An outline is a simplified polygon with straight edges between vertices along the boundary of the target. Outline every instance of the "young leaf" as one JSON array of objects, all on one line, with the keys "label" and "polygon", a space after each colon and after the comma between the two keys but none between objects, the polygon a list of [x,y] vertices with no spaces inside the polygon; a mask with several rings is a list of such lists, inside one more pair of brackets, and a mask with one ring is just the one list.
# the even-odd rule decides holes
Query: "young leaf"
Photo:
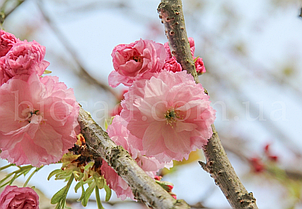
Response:
[{"label": "young leaf", "polygon": [[57,170],[53,170],[49,175],[47,179],[49,181],[52,176],[56,175],[61,172],[63,171],[60,169],[55,169]]},{"label": "young leaf", "polygon": [[88,201],[96,185],[96,183],[94,182],[92,182],[87,189],[84,196],[83,201],[82,199],[82,204],[83,206],[87,206]]},{"label": "young leaf", "polygon": [[95,181],[98,188],[101,189],[104,187],[105,183],[105,179],[103,177],[95,175],[93,175],[94,179],[94,181]]},{"label": "young leaf", "polygon": [[106,196],[105,201],[109,201],[111,197],[112,191],[111,190],[107,185],[106,183],[104,186],[104,188],[106,192]]},{"label": "young leaf", "polygon": [[100,199],[99,188],[96,186],[95,188],[96,200],[98,208],[99,209],[105,209],[103,207]]},{"label": "young leaf", "polygon": [[77,190],[82,186],[83,186],[84,182],[82,181],[83,180],[79,181],[76,185],[74,189],[77,194]]},{"label": "young leaf", "polygon": [[66,189],[67,185],[65,186],[56,193],[55,193],[51,199],[51,204],[56,204],[60,202],[60,200],[64,198],[65,200],[66,198],[66,194],[67,196]]}]

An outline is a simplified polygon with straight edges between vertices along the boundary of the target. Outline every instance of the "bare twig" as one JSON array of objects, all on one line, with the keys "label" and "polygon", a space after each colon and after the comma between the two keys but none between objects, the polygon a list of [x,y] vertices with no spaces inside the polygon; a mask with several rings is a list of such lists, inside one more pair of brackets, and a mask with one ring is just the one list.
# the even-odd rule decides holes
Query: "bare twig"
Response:
[{"label": "bare twig", "polygon": [[85,138],[91,152],[95,155],[104,159],[117,173],[120,176],[126,181],[131,188],[134,195],[137,200],[141,200],[148,205],[154,208],[169,209],[184,209],[191,208],[182,200],[176,200],[143,171],[131,157],[128,152],[121,147],[116,145],[109,137],[107,133],[98,125],[84,109],[80,108],[78,120],[80,124],[82,132]]},{"label": "bare twig", "polygon": [[[257,208],[256,201],[252,193],[248,193],[233,169],[222,146],[214,125],[212,125],[213,134],[204,148],[204,152],[208,163],[199,162],[202,168],[211,174],[215,181],[215,182],[220,188],[233,208]],[[197,76],[186,33],[181,0],[162,0],[158,8],[159,13],[166,30],[165,31],[169,41],[172,53],[176,58],[178,62],[182,65],[183,69],[192,74],[196,82],[198,81]]]}]

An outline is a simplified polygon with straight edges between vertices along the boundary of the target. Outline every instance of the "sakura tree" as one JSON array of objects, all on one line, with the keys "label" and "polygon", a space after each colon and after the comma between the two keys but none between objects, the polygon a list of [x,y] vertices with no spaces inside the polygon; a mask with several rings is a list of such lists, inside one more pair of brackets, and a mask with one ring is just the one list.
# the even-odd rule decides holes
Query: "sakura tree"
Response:
[{"label": "sakura tree", "polygon": [[[52,63],[45,60],[46,48],[35,41],[25,41],[4,30],[0,30],[0,108],[0,140],[1,158],[7,160],[10,164],[3,166],[0,170],[16,169],[0,181],[2,187],[6,186],[0,197],[0,202],[4,208],[18,207],[23,208],[39,208],[39,201],[34,190],[28,187],[30,180],[46,165],[55,164],[61,166],[48,174],[48,179],[65,180],[64,186],[52,196],[51,203],[57,208],[64,208],[68,206],[68,194],[71,189],[80,194],[78,201],[85,207],[94,192],[97,208],[103,208],[102,202],[109,201],[112,189],[121,200],[128,198],[132,201],[140,202],[151,208],[191,208],[185,200],[179,200],[173,190],[173,182],[163,181],[161,175],[165,175],[165,170],[174,168],[178,161],[190,161],[192,154],[203,150],[205,161],[199,160],[199,167],[209,173],[233,208],[257,208],[255,196],[245,188],[236,174],[224,150],[215,127],[216,111],[211,104],[212,91],[206,91],[207,86],[200,82],[198,76],[206,80],[207,72],[202,58],[195,54],[195,43],[193,38],[188,38],[185,25],[181,0],[162,0],[157,10],[168,41],[162,43],[147,39],[134,40],[129,43],[119,43],[113,48],[111,56],[114,70],[108,76],[108,84],[115,89],[125,85],[122,95],[118,95],[108,86],[100,84],[102,88],[114,95],[120,102],[111,113],[112,118],[105,119],[105,125],[96,123],[81,101],[76,101],[75,91],[62,82],[57,76],[53,76],[48,67]],[[271,165],[265,165],[258,157],[247,159],[256,172],[269,171]],[[276,162],[278,157],[271,152],[270,144],[263,149],[270,162]],[[26,180],[22,187],[10,186],[15,184],[15,180],[21,176],[25,176]],[[53,27],[44,10],[42,4],[38,3],[39,8],[47,22]],[[104,201],[100,197],[100,190],[105,191]],[[90,75],[81,67],[86,76]],[[4,3],[2,8],[6,8],[8,4]],[[247,157],[239,152],[238,156]],[[90,77],[94,82],[98,82],[94,78]]]}]

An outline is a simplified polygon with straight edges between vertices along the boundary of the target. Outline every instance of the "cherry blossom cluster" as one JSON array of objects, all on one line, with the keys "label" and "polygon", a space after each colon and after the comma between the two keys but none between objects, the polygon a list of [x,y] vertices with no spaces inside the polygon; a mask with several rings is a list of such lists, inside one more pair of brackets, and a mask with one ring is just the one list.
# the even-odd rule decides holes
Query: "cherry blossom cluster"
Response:
[{"label": "cherry blossom cluster", "polygon": [[39,197],[35,191],[31,188],[27,187],[20,187],[7,185],[0,195],[0,209],[10,209],[14,208],[23,209],[39,209]]},{"label": "cherry blossom cluster", "polygon": [[42,76],[49,64],[44,58],[45,54],[45,47],[34,41],[30,42],[20,40],[11,34],[1,30],[0,33],[0,130],[0,146],[1,152],[0,157],[18,165],[30,164],[37,167],[48,164],[58,162],[67,151],[73,146],[76,141],[76,135],[79,130],[77,119],[79,108],[72,89],[68,89],[66,85],[59,81],[58,77],[52,76]]},{"label": "cherry blossom cluster", "polygon": [[[123,98],[120,105],[115,111],[116,115],[113,120],[112,124],[108,126],[108,133],[110,137],[115,143],[124,147],[137,162],[151,177],[155,177],[157,171],[165,166],[171,166],[172,160],[177,160],[188,159],[190,152],[201,148],[205,145],[212,134],[211,126],[215,119],[215,111],[210,105],[209,96],[205,93],[201,84],[196,84],[192,76],[182,69],[181,65],[177,61],[171,53],[168,43],[162,44],[149,40],[141,40],[128,44],[120,44],[114,48],[112,54],[114,70],[110,74],[108,79],[110,87],[115,87],[122,83],[130,88],[123,93]],[[133,197],[129,186],[104,162],[101,168],[108,184],[122,198]],[[194,53],[195,49],[194,40],[190,37],[189,42],[196,69],[198,73],[204,73],[205,69],[201,58],[194,57]]]}]

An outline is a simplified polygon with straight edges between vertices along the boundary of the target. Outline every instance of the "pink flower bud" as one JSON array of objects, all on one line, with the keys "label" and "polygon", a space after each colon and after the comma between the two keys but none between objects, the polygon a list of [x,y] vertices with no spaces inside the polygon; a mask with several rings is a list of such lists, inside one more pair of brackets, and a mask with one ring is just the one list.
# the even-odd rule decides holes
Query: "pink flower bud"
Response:
[{"label": "pink flower bud", "polygon": [[250,159],[250,163],[251,163],[255,172],[258,173],[263,172],[265,168],[263,163],[262,163],[261,159],[257,157],[254,157]]},{"label": "pink flower bud", "polygon": [[10,51],[6,55],[4,65],[1,66],[9,77],[19,76],[24,75],[28,77],[29,75],[34,74],[41,76],[50,63],[44,60],[45,52],[45,47],[41,45],[34,41],[32,42],[20,41],[13,45]]}]

